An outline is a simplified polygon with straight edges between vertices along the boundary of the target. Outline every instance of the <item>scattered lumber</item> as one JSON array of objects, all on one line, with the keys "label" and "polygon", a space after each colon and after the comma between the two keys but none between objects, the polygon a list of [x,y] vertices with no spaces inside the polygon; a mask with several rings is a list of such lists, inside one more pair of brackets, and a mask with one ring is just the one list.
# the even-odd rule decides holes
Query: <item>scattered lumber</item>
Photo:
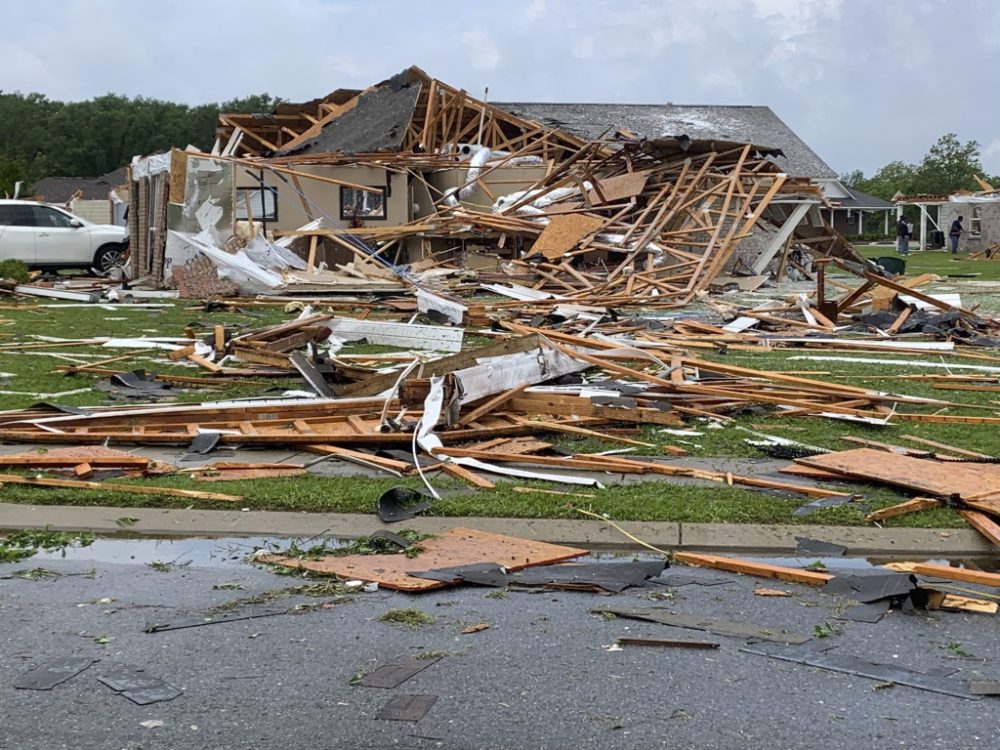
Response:
[{"label": "scattered lumber", "polygon": [[5,474],[0,474],[0,487],[4,484],[17,484],[49,488],[94,490],[106,492],[116,491],[121,492],[228,502],[236,502],[243,501],[242,497],[238,496],[174,488],[104,482],[95,482],[37,477],[28,477]]}]

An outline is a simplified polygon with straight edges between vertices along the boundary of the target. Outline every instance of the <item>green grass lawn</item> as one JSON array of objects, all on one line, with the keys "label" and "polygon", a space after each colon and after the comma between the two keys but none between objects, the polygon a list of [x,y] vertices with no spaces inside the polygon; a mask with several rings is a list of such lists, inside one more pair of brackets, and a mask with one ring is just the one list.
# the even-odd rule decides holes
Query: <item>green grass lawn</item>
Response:
[{"label": "green grass lawn", "polygon": [[[806,516],[792,517],[792,511],[811,500],[802,496],[757,491],[721,484],[709,487],[651,481],[598,489],[587,487],[560,487],[573,495],[550,495],[556,484],[537,482],[500,482],[494,490],[478,490],[442,477],[432,477],[432,484],[443,497],[435,502],[428,515],[539,518],[585,518],[574,509],[579,507],[617,520],[732,523],[865,525],[863,512],[855,504],[823,509]],[[138,481],[142,484],[219,492],[244,498],[236,507],[258,510],[358,513],[374,513],[377,498],[394,485],[421,489],[419,479],[336,477],[308,477],[245,480],[202,484],[182,475]],[[3,488],[3,501],[38,504],[132,507],[232,509],[231,503],[135,494],[118,491],[73,490],[12,485]],[[965,524],[951,509],[941,508],[891,519],[889,526],[961,528]],[[904,499],[882,488],[853,484],[828,487],[858,494],[872,510],[899,502]],[[515,487],[533,490],[528,492],[516,491]]]},{"label": "green grass lawn", "polygon": [[931,273],[946,277],[953,276],[960,279],[969,276],[977,280],[988,281],[1000,279],[1000,260],[985,260],[971,259],[965,251],[952,256],[949,250],[934,250],[918,251],[914,250],[915,243],[910,242],[910,255],[904,257],[896,254],[894,245],[859,245],[854,247],[862,256],[873,259],[882,256],[900,258],[906,261],[906,274],[910,276]]},{"label": "green grass lawn", "polygon": [[[434,479],[447,496],[434,507],[435,514],[534,517],[577,517],[573,504],[622,520],[649,520],[778,523],[864,524],[862,513],[854,507],[831,508],[797,520],[790,512],[807,500],[737,487],[693,487],[663,482],[648,482],[593,491],[594,498],[562,497],[541,492],[519,493],[511,483],[500,483],[494,491],[473,491],[450,480]],[[903,421],[881,428],[809,416],[785,417],[765,407],[735,417],[716,430],[703,421],[688,420],[688,426],[703,433],[697,436],[671,436],[655,425],[642,426],[638,438],[655,446],[635,449],[637,454],[661,455],[663,444],[682,446],[695,458],[758,457],[763,454],[745,442],[750,436],[737,426],[834,450],[856,447],[841,438],[851,436],[922,448],[900,436],[907,434],[1000,456],[1000,430],[993,426],[927,424]],[[160,311],[93,306],[0,310],[0,343],[33,342],[38,335],[71,338],[103,336],[182,336],[187,325],[207,334],[216,323],[250,330],[290,320],[295,316],[275,306],[241,311],[205,313],[197,304],[178,302]],[[992,416],[1000,415],[1000,394],[936,390],[926,382],[899,379],[902,374],[941,372],[914,368],[904,363],[909,359],[932,360],[934,356],[856,352],[835,356],[889,359],[900,364],[884,365],[803,360],[796,357],[828,354],[821,350],[784,349],[767,352],[701,352],[704,358],[757,369],[816,373],[817,379],[952,402],[956,405],[906,406],[901,411]],[[395,484],[417,485],[416,480],[323,478],[315,477],[204,484],[177,476],[144,481],[148,483],[242,495],[244,507],[281,510],[371,512],[377,495]],[[32,352],[0,351],[0,371],[12,374],[0,388],[50,394],[91,387],[105,376],[85,374],[70,376],[52,370],[56,365],[72,363],[37,351],[72,357],[88,353],[93,359],[127,355],[127,350],[92,347],[60,347],[51,342]],[[3,487],[3,499],[12,502],[218,508],[220,504],[114,492],[42,489],[20,486]],[[22,408],[43,399],[76,406],[109,404],[105,392],[91,390],[57,398],[0,394],[0,409]],[[106,366],[123,370],[143,367],[155,373],[209,376],[198,368],[168,362],[160,356],[139,355]],[[176,390],[177,402],[193,402],[256,394],[262,386],[225,383],[212,390]],[[959,526],[963,524],[949,508],[899,518],[894,524],[921,526]],[[622,447],[605,441],[554,435],[549,440],[575,452],[593,452]],[[903,498],[885,489],[854,487],[874,509]],[[937,355],[939,361],[1000,366],[1000,360],[992,362]],[[301,387],[301,381],[293,378],[268,380],[267,386]],[[347,350],[374,353],[392,348],[361,346]],[[541,491],[555,485],[521,483]],[[1000,353],[983,349],[978,353],[997,357]]]}]

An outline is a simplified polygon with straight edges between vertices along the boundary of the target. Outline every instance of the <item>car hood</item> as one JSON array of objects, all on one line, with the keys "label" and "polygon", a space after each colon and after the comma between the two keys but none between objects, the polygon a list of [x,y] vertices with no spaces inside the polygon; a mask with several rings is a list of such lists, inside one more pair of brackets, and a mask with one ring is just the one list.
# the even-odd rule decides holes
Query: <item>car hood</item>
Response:
[{"label": "car hood", "polygon": [[127,232],[126,228],[118,225],[90,225],[89,229],[93,232],[99,232],[105,234],[114,234],[122,237],[126,236]]}]

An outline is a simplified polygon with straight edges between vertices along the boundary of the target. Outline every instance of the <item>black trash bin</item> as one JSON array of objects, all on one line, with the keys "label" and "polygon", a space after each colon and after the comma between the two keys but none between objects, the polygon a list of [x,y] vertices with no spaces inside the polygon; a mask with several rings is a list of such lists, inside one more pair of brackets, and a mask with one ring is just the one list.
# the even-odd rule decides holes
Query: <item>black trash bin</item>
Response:
[{"label": "black trash bin", "polygon": [[900,258],[887,256],[885,257],[879,257],[875,259],[875,263],[886,271],[887,273],[895,275],[901,275],[905,274],[906,261]]}]

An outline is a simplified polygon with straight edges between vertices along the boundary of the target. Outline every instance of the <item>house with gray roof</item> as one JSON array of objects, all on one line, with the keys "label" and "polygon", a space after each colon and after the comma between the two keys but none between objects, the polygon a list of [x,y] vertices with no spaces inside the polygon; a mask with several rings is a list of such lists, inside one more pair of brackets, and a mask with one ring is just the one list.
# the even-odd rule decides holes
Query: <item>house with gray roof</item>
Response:
[{"label": "house with gray roof", "polygon": [[127,197],[127,179],[125,166],[99,177],[47,177],[40,180],[31,187],[31,195],[44,202],[65,205],[73,214],[98,224],[123,223],[122,215]]},{"label": "house with gray roof", "polygon": [[865,212],[881,212],[877,222],[870,222],[868,231],[889,230],[888,217],[893,204],[846,187],[839,181],[838,174],[768,106],[744,105],[609,104],[583,103],[496,103],[500,107],[518,116],[589,139],[651,138],[687,136],[692,139],[733,141],[778,148],[782,154],[769,157],[792,177],[807,177],[821,185],[831,208],[823,210],[824,218],[842,234],[851,235],[864,233]]}]

